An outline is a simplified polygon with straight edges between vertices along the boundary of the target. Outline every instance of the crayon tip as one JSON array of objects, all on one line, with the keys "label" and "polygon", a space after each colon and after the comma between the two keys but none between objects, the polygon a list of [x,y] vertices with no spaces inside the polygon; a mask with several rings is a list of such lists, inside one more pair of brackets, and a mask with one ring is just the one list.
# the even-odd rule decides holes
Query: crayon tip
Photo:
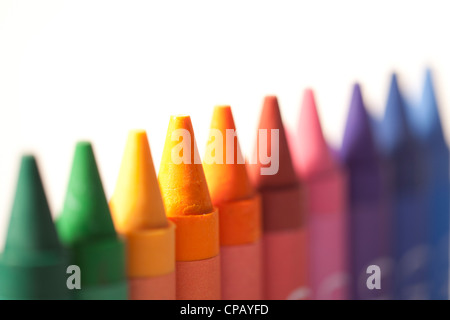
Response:
[{"label": "crayon tip", "polygon": [[394,85],[398,87],[398,79],[397,74],[396,72],[392,72],[391,77],[391,86]]},{"label": "crayon tip", "polygon": [[191,121],[190,117],[186,115],[178,115],[176,116],[171,116],[166,137],[158,178],[167,216],[172,217],[191,215],[198,215],[210,213],[213,209],[201,161],[198,153]]},{"label": "crayon tip", "polygon": [[[263,106],[259,121],[256,150],[258,155],[258,161],[249,167],[249,173],[255,185],[259,188],[284,187],[298,184],[287,140],[286,134],[282,120],[277,96],[266,96],[263,103]],[[262,169],[270,166],[279,169],[273,174],[262,174]],[[261,154],[271,156],[270,162],[266,165],[261,162]],[[278,141],[275,141],[276,144],[272,145],[272,134],[273,130],[278,130]],[[261,136],[261,132],[266,132],[266,140]],[[263,146],[261,151],[261,141]]]},{"label": "crayon tip", "polygon": [[115,189],[110,202],[111,213],[117,230],[121,233],[127,233],[131,231],[161,228],[167,227],[168,223],[165,213],[164,207],[154,166],[146,132],[143,130],[132,130],[129,133]]},{"label": "crayon tip", "polygon": [[57,222],[58,230],[63,243],[70,245],[76,244],[94,239],[100,239],[103,237],[115,237],[116,235],[109,208],[105,195],[95,158],[92,147],[90,142],[81,141],[77,143],[73,160],[69,181],[63,209]]},{"label": "crayon tip", "polygon": [[43,253],[54,251],[59,251],[62,253],[62,248],[52,218],[35,157],[31,155],[26,155],[22,157],[13,205],[2,260],[15,260],[14,262],[23,262],[27,261],[34,262],[40,258],[44,258]]},{"label": "crayon tip", "polygon": [[369,116],[364,104],[361,92],[360,84],[355,84],[353,90],[347,121],[341,151],[341,158],[347,163],[364,159],[372,159],[376,157],[376,148]]},{"label": "crayon tip", "polygon": [[423,87],[422,96],[418,108],[416,108],[416,112],[415,123],[418,131],[423,139],[428,140],[434,139],[439,140],[444,140],[444,136],[439,114],[438,105],[433,84],[432,73],[430,69],[427,69],[425,73],[425,78]]},{"label": "crayon tip", "polygon": [[298,153],[298,168],[302,176],[310,176],[327,170],[334,167],[335,163],[329,148],[323,134],[318,114],[313,89],[306,89],[304,92],[299,121],[297,135],[299,143],[299,147],[304,151]]},{"label": "crayon tip", "polygon": [[397,75],[394,72],[391,77],[391,81],[384,116],[382,122],[381,140],[385,150],[388,153],[393,152],[396,148],[410,139],[409,129],[407,123],[405,104],[398,85]]},{"label": "crayon tip", "polygon": [[[250,182],[237,137],[235,133],[236,129],[232,113],[230,106],[216,106],[213,111],[213,115],[210,127],[210,134],[208,139],[207,150],[203,162],[203,166],[211,197],[214,205],[226,202],[246,199],[254,195],[255,192]],[[220,152],[222,157],[213,158]],[[217,160],[222,163],[217,163],[212,160]],[[229,154],[227,156],[227,149]]]},{"label": "crayon tip", "polygon": [[430,67],[427,67],[425,70],[425,82],[429,82],[431,85],[432,81],[432,71]]}]

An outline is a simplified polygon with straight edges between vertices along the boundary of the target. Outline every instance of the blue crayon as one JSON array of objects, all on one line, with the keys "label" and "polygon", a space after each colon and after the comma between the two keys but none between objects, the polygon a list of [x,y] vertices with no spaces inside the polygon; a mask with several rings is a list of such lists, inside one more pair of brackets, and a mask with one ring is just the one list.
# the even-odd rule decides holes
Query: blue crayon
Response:
[{"label": "blue crayon", "polygon": [[423,158],[420,153],[419,143],[413,134],[409,126],[405,104],[397,83],[397,77],[393,73],[384,116],[379,129],[381,148],[389,178],[388,188],[391,194],[393,239],[394,273],[394,298],[400,300],[423,299],[429,299],[429,289],[430,285],[429,276],[429,219],[426,212],[423,182],[425,176]]},{"label": "blue crayon", "polygon": [[409,108],[410,121],[419,142],[420,153],[424,159],[425,169],[425,173],[423,183],[424,190],[426,211],[430,221],[430,230],[429,234],[430,248],[430,298],[434,300],[448,300],[449,246],[449,218],[450,208],[449,195],[450,191],[449,172],[449,150],[445,140],[439,114],[436,98],[433,87],[432,76],[430,70],[427,70],[423,90],[422,97],[418,105],[414,108]]}]

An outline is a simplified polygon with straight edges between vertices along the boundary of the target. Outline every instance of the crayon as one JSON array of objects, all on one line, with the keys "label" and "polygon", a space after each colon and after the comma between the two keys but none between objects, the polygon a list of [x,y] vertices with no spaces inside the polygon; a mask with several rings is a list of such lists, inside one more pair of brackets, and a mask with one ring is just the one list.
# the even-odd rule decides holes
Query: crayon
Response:
[{"label": "crayon", "polygon": [[392,74],[391,82],[385,110],[385,114],[379,127],[379,136],[380,146],[386,167],[389,172],[390,188],[392,195],[392,205],[394,244],[393,252],[394,256],[394,299],[402,300],[419,299],[429,299],[429,261],[428,257],[429,253],[428,231],[429,223],[425,208],[425,202],[423,185],[424,171],[423,158],[418,147],[418,143],[409,127],[404,100],[399,89],[396,75]]},{"label": "crayon", "polygon": [[146,133],[142,130],[132,130],[129,134],[118,177],[115,190],[110,201],[111,212],[116,229],[119,234],[123,235],[126,240],[127,264],[127,270],[130,294],[130,300],[175,300],[175,225],[167,220],[159,186]]},{"label": "crayon", "polygon": [[178,300],[216,300],[221,299],[221,284],[219,242],[219,219],[217,209],[212,205],[200,157],[198,153],[191,121],[188,115],[171,116],[166,137],[158,178],[167,216],[176,226],[176,296]]},{"label": "crayon", "polygon": [[245,162],[243,159],[236,134],[236,130],[230,106],[216,106],[214,109],[206,154],[203,160],[203,166],[213,205],[219,209],[219,224],[221,267],[221,276],[222,300],[259,300],[263,298],[261,219],[261,208],[260,197],[254,189],[248,176]]},{"label": "crayon", "polygon": [[[276,96],[267,96],[264,100],[262,112],[260,116],[256,150],[257,156],[249,167],[250,176],[261,196],[262,201],[263,219],[264,263],[265,299],[276,300],[282,300],[286,299],[297,300],[310,298],[307,280],[307,237],[304,218],[304,202],[302,186],[296,177]],[[271,154],[270,163],[261,156]],[[263,171],[269,168],[278,168],[276,171]]]},{"label": "crayon", "polygon": [[80,268],[81,274],[81,290],[75,290],[75,298],[83,300],[120,300],[128,298],[128,287],[126,282],[125,263],[125,246],[123,240],[118,237],[115,231],[109,208],[100,177],[91,143],[82,141],[76,144],[70,177],[63,209],[57,221],[57,228],[61,241],[70,251],[72,255],[72,262]]},{"label": "crayon", "polygon": [[24,155],[21,159],[20,169],[4,250],[0,258],[0,299],[4,300],[59,299],[70,299],[69,291],[66,285],[67,276],[66,269],[69,265],[67,254],[60,242],[52,218],[35,158],[31,155]]},{"label": "crayon", "polygon": [[431,70],[427,70],[421,99],[417,107],[413,108],[409,108],[411,125],[419,143],[420,155],[424,157],[425,173],[422,182],[425,189],[425,203],[427,215],[430,221],[430,231],[429,235],[430,251],[430,299],[437,300],[448,300],[449,245],[449,224],[450,204],[449,195],[450,191],[449,180],[449,150],[445,140],[439,114],[437,99],[434,91]]},{"label": "crayon", "polygon": [[295,159],[295,166],[298,176],[305,184],[307,195],[307,214],[309,233],[309,263],[312,294],[312,299],[325,300],[344,300],[348,298],[349,288],[347,230],[348,217],[347,212],[347,176],[345,170],[333,156],[332,152],[326,142],[322,131],[317,111],[313,90],[307,89],[304,93],[297,133],[294,141]]},{"label": "crayon", "polygon": [[[353,90],[340,156],[347,169],[349,189],[349,215],[350,275],[350,299],[358,300],[377,299],[392,299],[392,274],[389,270],[392,266],[392,257],[390,248],[391,234],[391,218],[388,208],[388,201],[385,195],[383,184],[384,180],[381,161],[372,129],[371,121],[364,104],[360,86],[355,84]],[[370,266],[379,267],[379,277],[370,289],[367,285],[367,271]]]}]

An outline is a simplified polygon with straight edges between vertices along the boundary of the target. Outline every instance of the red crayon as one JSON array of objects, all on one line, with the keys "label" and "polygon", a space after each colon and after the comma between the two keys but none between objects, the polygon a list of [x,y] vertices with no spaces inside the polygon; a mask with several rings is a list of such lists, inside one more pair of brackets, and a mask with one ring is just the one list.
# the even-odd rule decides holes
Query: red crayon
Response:
[{"label": "red crayon", "polygon": [[[303,190],[295,174],[276,96],[267,96],[264,101],[263,108],[260,118],[256,149],[257,161],[249,167],[250,175],[254,183],[261,195],[263,211],[264,272],[265,299],[309,299],[309,290],[307,286],[307,238],[304,221]],[[268,162],[267,156],[272,157]]]},{"label": "red crayon", "polygon": [[307,197],[307,211],[309,235],[309,258],[310,280],[313,299],[326,300],[335,299],[339,300],[348,298],[348,292],[349,280],[346,262],[348,260],[347,247],[347,176],[344,170],[334,158],[326,142],[322,131],[312,90],[305,90],[297,135],[291,142],[294,153],[296,170],[301,180],[305,182]]}]

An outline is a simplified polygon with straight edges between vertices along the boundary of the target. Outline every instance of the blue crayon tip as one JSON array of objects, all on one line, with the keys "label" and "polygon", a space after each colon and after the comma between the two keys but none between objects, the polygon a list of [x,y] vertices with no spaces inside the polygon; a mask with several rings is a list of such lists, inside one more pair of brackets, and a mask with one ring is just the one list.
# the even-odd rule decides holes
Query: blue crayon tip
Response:
[{"label": "blue crayon tip", "polygon": [[401,146],[408,142],[411,138],[408,126],[406,114],[405,103],[399,88],[396,74],[394,72],[391,77],[391,82],[382,125],[381,138],[382,147],[387,154],[394,152]]},{"label": "blue crayon tip", "polygon": [[415,130],[420,140],[427,143],[435,143],[444,141],[443,131],[439,115],[438,106],[434,89],[431,69],[426,69],[424,82],[421,100],[416,108],[412,108],[411,113],[411,123]]}]

